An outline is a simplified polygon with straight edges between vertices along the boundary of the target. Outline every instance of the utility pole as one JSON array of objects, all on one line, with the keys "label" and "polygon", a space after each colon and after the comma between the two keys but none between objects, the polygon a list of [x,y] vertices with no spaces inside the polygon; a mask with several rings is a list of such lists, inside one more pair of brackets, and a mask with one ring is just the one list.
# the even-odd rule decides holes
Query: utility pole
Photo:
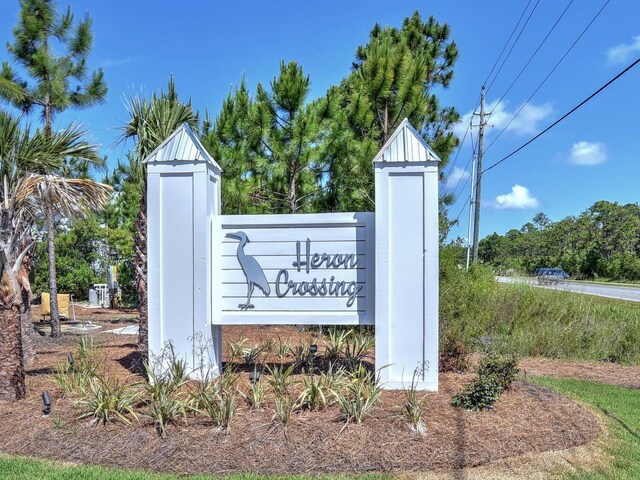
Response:
[{"label": "utility pole", "polygon": [[474,204],[475,171],[476,163],[476,156],[474,152],[472,160],[472,170],[470,184],[469,204],[468,223],[467,243],[466,262],[466,268],[468,271],[470,264],[471,245],[472,225],[472,219]]},{"label": "utility pole", "polygon": [[478,144],[478,148],[476,174],[475,199],[474,210],[474,222],[473,245],[473,261],[476,262],[478,258],[478,247],[480,220],[482,165],[483,155],[483,147],[484,127],[486,126],[485,113],[485,88],[483,84],[481,92],[480,113]]}]

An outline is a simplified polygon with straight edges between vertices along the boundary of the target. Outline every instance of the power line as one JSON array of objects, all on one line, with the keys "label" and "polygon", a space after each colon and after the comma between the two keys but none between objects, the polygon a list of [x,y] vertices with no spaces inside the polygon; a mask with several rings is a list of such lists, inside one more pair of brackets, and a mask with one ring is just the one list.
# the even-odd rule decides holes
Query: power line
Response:
[{"label": "power line", "polygon": [[519,33],[507,54],[501,64],[493,79],[485,91],[488,92],[493,84],[500,73],[510,55],[525,29],[529,22],[533,14],[536,10],[540,0],[537,0],[534,6],[521,29]]},{"label": "power line", "polygon": [[495,110],[512,88],[519,79],[535,57],[566,13],[574,1],[575,0],[570,0],[558,18],[542,40],[536,49],[529,58],[525,64],[517,75],[499,99],[495,106],[492,108],[491,113]]},{"label": "power line", "polygon": [[579,35],[556,63],[552,69],[540,83],[505,126],[491,142],[485,150],[485,154],[506,130],[525,107],[533,98],[546,82],[564,60],[577,44],[591,26],[610,2],[612,0],[607,0],[582,31]]},{"label": "power line", "polygon": [[[483,83],[484,85],[487,82],[494,70],[507,47],[511,40],[516,30],[523,18],[530,5],[532,0],[529,0],[527,4],[521,14],[516,24],[513,28],[509,37],[505,43],[498,57],[494,63],[487,77]],[[478,107],[476,106],[474,110]]]},{"label": "power line", "polygon": [[[514,35],[530,5],[533,0],[529,0],[522,12],[518,20],[514,26],[507,40],[503,46],[501,51],[484,81],[482,85],[486,84]],[[468,133],[471,128],[471,120],[465,131],[462,142],[458,146],[454,160],[450,164],[448,171],[443,178],[448,179],[456,164],[465,140]],[[474,112],[480,104],[480,97],[479,97],[473,109]],[[509,52],[509,55],[517,42],[517,38]],[[533,10],[527,20],[527,24],[533,12]],[[492,84],[496,77],[497,79],[498,72],[492,81]],[[540,0],[538,0],[534,8],[535,9]],[[518,38],[522,34],[522,30],[518,36]],[[469,161],[466,168],[468,168]]]},{"label": "power line", "polygon": [[462,140],[458,146],[456,154],[454,159],[449,168],[448,172],[445,174],[445,178],[448,180],[452,172],[460,154],[462,147],[471,128],[471,121],[470,121],[465,132]]},{"label": "power line", "polygon": [[608,87],[633,68],[640,63],[640,57],[633,62],[611,79],[586,98],[554,122],[532,138],[516,149],[504,157],[487,168],[482,171],[484,173],[494,168],[514,155],[539,138],[591,100]]},{"label": "power line", "polygon": [[[472,154],[469,159],[464,169],[464,172],[467,172],[472,160],[474,159],[476,152],[476,146],[474,142],[472,131],[471,130],[471,135],[470,139],[472,148]],[[458,182],[455,187],[452,194],[455,199],[461,180],[462,182],[462,175],[458,180]],[[461,189],[462,192],[469,181],[470,177],[467,177]]]}]

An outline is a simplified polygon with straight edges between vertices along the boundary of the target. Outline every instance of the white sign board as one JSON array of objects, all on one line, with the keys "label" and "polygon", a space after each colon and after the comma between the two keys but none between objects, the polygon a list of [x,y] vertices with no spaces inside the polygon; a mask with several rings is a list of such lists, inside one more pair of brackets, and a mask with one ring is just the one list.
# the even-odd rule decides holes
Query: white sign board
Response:
[{"label": "white sign board", "polygon": [[374,213],[341,213],[335,214],[261,215],[224,215],[213,217],[213,304],[218,306],[213,316],[213,324],[374,324]]}]

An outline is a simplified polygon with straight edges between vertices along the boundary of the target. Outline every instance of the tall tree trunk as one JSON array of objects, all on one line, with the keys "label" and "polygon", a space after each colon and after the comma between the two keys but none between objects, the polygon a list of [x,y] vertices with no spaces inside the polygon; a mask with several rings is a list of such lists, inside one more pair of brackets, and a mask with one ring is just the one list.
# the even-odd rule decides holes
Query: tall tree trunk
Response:
[{"label": "tall tree trunk", "polygon": [[26,366],[35,358],[37,353],[34,340],[35,336],[35,331],[33,325],[32,309],[31,308],[32,292],[29,277],[32,267],[32,257],[35,244],[24,258],[20,269],[20,273],[18,277],[18,282],[21,288],[22,304],[20,308],[21,318],[23,357],[23,364]]},{"label": "tall tree trunk", "polygon": [[46,217],[48,232],[47,231],[49,262],[49,275],[50,297],[50,309],[51,331],[51,337],[57,338],[61,336],[61,332],[57,298],[58,289],[57,286],[57,282],[55,258],[55,236],[54,213],[51,203],[46,208]]},{"label": "tall tree trunk", "polygon": [[31,306],[31,291],[23,288],[21,291],[22,295],[22,304],[20,309],[21,323],[22,347],[23,364],[26,366],[36,357],[36,350],[34,338],[35,332],[33,325],[33,320]]},{"label": "tall tree trunk", "polygon": [[[25,397],[25,376],[24,372],[21,333],[21,317],[19,305],[11,302],[8,307],[5,303],[0,309],[0,400],[15,401]],[[7,275],[3,276],[2,289],[9,287],[6,280]]]},{"label": "tall tree trunk", "polygon": [[136,222],[135,251],[135,256],[134,260],[135,264],[136,282],[139,305],[139,330],[138,347],[144,362],[148,359],[148,328],[147,293],[147,191],[147,180],[146,175],[144,175],[140,200],[140,208]]}]

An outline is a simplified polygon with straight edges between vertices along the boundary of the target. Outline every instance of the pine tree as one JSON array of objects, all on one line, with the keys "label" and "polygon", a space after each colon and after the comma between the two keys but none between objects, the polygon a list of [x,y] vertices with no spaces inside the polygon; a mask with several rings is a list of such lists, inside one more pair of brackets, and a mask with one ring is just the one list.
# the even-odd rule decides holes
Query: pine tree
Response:
[{"label": "pine tree", "polygon": [[268,89],[258,83],[255,98],[251,98],[244,82],[225,101],[212,131],[205,140],[205,144],[214,157],[219,161],[225,173],[227,187],[223,187],[223,211],[231,213],[266,212],[273,213],[295,213],[313,211],[321,189],[318,173],[318,144],[324,119],[312,103],[307,103],[310,90],[310,78],[296,62],[281,62],[279,75],[271,81]]},{"label": "pine tree", "polygon": [[[94,71],[88,79],[87,58],[93,46],[92,23],[88,15],[74,26],[74,16],[68,6],[65,13],[59,14],[53,0],[22,0],[19,20],[14,30],[14,43],[8,45],[8,49],[16,63],[22,66],[30,77],[30,81],[21,78],[12,68],[8,62],[3,62],[0,74],[0,97],[27,114],[37,109],[44,123],[44,136],[51,138],[54,115],[70,108],[86,108],[104,100],[107,90],[102,70]],[[48,208],[45,213],[48,233],[52,337],[60,336],[55,259],[55,225],[53,208]],[[47,171],[42,173],[50,174],[58,172]]]},{"label": "pine tree", "polygon": [[252,115],[255,110],[255,105],[246,86],[246,82],[242,79],[240,84],[223,102],[221,110],[214,122],[212,130],[203,137],[203,144],[212,155],[220,164],[224,173],[225,180],[222,184],[222,209],[224,214],[263,213],[265,204],[260,201],[260,184],[256,168],[256,160],[262,149],[261,138],[252,133]]},{"label": "pine tree", "polygon": [[[370,34],[369,42],[357,49],[352,73],[340,84],[338,96],[342,108],[334,109],[336,117],[352,133],[354,145],[346,145],[349,156],[325,156],[325,169],[331,182],[339,176],[344,184],[336,193],[337,197],[333,202],[341,209],[352,210],[371,210],[374,206],[373,170],[371,160],[404,118],[408,118],[443,161],[441,167],[445,165],[449,155],[459,142],[450,129],[459,119],[459,115],[453,107],[441,107],[434,89],[448,87],[453,79],[453,68],[458,56],[457,44],[449,39],[451,34],[448,24],[440,24],[431,16],[425,23],[417,10],[412,16],[404,20],[402,28],[374,26]],[[335,97],[336,93],[330,91],[329,95]]]}]

